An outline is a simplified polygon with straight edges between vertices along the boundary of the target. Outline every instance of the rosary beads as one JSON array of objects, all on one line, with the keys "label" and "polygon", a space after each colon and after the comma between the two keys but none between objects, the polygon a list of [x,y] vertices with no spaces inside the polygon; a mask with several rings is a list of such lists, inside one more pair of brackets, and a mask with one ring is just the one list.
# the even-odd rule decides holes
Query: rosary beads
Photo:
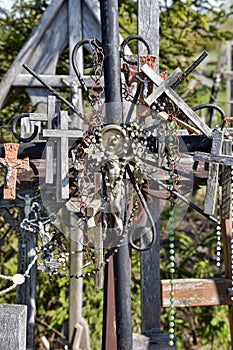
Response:
[{"label": "rosary beads", "polygon": [[217,219],[216,236],[217,241],[216,254],[216,265],[219,269],[221,266],[221,249],[222,251],[221,245],[222,247],[221,240],[221,227],[220,210],[220,192],[219,194],[220,187],[218,183],[217,205]]},{"label": "rosary beads", "polygon": [[[175,318],[174,301],[174,284],[175,262],[175,246],[174,242],[175,240],[174,236],[175,232],[174,215],[174,211],[175,199],[173,194],[171,192],[169,199],[170,206],[169,211],[168,229],[169,239],[169,262],[170,284],[170,304],[169,309],[170,307],[169,314],[169,346],[174,346],[174,340],[175,336],[174,331],[174,322]],[[174,122],[169,122],[170,126],[169,131],[168,129],[169,134],[167,138],[167,161],[169,170],[168,171],[168,190],[174,190],[176,182],[176,176],[174,170],[175,165],[174,142],[174,138],[173,131],[175,126]]]},{"label": "rosary beads", "polygon": [[25,281],[25,277],[29,277],[29,274],[31,269],[36,262],[36,261],[38,257],[39,256],[35,255],[28,267],[24,273],[25,274],[20,274],[18,273],[12,276],[8,276],[2,275],[0,273],[0,278],[5,280],[9,280],[14,283],[13,284],[13,285],[1,291],[0,290],[0,295],[6,294],[8,292],[12,290],[18,286],[16,285],[22,285]]}]

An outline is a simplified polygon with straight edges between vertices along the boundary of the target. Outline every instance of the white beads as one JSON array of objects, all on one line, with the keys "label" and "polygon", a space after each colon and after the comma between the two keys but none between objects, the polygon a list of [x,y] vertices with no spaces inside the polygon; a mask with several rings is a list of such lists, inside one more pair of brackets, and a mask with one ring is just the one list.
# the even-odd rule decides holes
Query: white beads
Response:
[{"label": "white beads", "polygon": [[25,281],[25,276],[21,274],[15,274],[12,278],[13,283],[17,285],[20,285],[24,283]]}]

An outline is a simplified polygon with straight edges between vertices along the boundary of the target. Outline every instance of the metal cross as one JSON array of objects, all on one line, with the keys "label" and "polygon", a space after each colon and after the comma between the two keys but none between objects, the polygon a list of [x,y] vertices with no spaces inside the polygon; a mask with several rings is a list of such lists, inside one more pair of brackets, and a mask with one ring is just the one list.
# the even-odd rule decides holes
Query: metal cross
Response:
[{"label": "metal cross", "polygon": [[9,144],[4,144],[5,154],[5,158],[0,158],[0,166],[3,166],[5,169],[5,176],[4,191],[3,198],[6,199],[15,199],[16,186],[17,170],[20,169],[24,169],[28,171],[29,171],[29,159],[28,157],[24,159],[17,159],[19,144],[11,143],[7,143]]}]

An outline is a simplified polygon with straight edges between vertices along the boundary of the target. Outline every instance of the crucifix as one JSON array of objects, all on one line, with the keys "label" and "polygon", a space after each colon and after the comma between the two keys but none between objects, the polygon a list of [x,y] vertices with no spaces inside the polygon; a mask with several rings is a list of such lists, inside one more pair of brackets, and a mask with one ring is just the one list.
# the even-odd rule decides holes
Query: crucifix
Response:
[{"label": "crucifix", "polygon": [[5,176],[4,191],[3,198],[6,199],[15,199],[16,186],[17,170],[20,169],[24,169],[28,171],[29,171],[29,159],[28,157],[24,159],[17,159],[19,144],[9,143],[8,144],[4,144],[5,154],[5,158],[0,158],[0,165],[4,167],[5,169]]}]

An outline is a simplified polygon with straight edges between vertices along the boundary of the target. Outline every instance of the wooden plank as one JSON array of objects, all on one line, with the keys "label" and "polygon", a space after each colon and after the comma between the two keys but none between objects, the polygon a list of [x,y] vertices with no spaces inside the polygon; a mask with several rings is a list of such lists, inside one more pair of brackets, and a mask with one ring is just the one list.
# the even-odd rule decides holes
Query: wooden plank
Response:
[{"label": "wooden plank", "polygon": [[[215,163],[210,163],[209,166],[208,176],[207,183],[205,200],[204,205],[204,212],[209,215],[213,215],[215,211],[216,202],[218,187],[219,189],[219,164]],[[223,132],[216,130],[213,133],[213,137],[211,150],[211,154],[214,154],[219,155],[222,153],[223,133]]]},{"label": "wooden plank", "polygon": [[133,334],[133,350],[175,350],[177,346],[170,346],[168,345],[169,339],[169,335],[165,333],[155,333],[150,335],[138,334]]},{"label": "wooden plank", "polygon": [[[43,80],[49,85],[55,87],[66,87],[68,82],[69,85],[71,85],[73,81],[80,87],[80,84],[78,80],[75,76],[67,75],[62,75],[42,74],[38,74],[39,77]],[[19,74],[16,78],[12,85],[12,86],[19,87],[41,87],[41,83],[35,78],[28,74]],[[92,79],[88,76],[83,76],[84,81],[87,87],[92,87],[93,85],[93,79]],[[103,79],[99,81],[103,81]],[[66,81],[67,83],[63,82]]]},{"label": "wooden plank", "polygon": [[48,138],[48,137],[52,139],[57,139],[61,137],[63,137],[72,139],[77,139],[82,137],[83,133],[81,130],[63,129],[60,131],[59,129],[45,130],[47,129],[43,130],[43,137]]},{"label": "wooden plank", "polygon": [[0,94],[1,98],[0,103],[0,110],[2,107],[5,99],[17,75],[21,72],[22,68],[22,64],[29,60],[28,59],[37,46],[39,42],[44,35],[47,28],[49,24],[56,15],[60,8],[64,0],[58,0],[52,2],[43,15],[38,25],[32,32],[30,36],[17,56],[0,85]]},{"label": "wooden plank", "polygon": [[[54,176],[53,177],[54,169],[53,163],[54,155],[54,141],[53,141],[49,139],[46,143],[46,168],[45,179],[45,183],[49,184],[53,184]],[[47,125],[48,129],[52,129],[53,120],[55,119],[56,113],[56,97],[54,96],[48,96],[47,115],[47,119],[48,123]]]},{"label": "wooden plank", "polygon": [[[138,0],[138,34],[145,38],[145,40],[149,43],[151,50],[151,54],[155,55],[157,58],[155,66],[155,71],[159,73],[159,12],[160,14],[159,0],[149,0],[145,1],[141,0]],[[139,56],[145,54],[145,46],[139,43]]]},{"label": "wooden plank", "polygon": [[26,331],[27,313],[27,309],[26,305],[0,304],[0,338],[1,342],[0,344],[0,348],[6,350],[26,350]]},{"label": "wooden plank", "polygon": [[[141,313],[142,333],[146,332],[152,329],[158,332],[160,331],[160,312],[161,308],[160,293],[160,249],[159,247],[160,243],[158,238],[154,245],[148,250],[141,253]],[[151,47],[151,54],[156,55],[158,59],[156,60],[155,71],[159,72],[159,0],[150,0],[146,1],[142,0],[138,0],[138,34],[144,37]],[[159,206],[159,202],[155,197],[151,208],[152,215],[156,215]],[[139,56],[145,54],[145,45],[139,45]],[[149,242],[150,234],[147,235],[144,230],[143,239],[143,243]],[[159,238],[159,223],[156,227],[157,234]]]},{"label": "wooden plank", "polygon": [[[208,137],[211,135],[212,131],[197,115],[171,88],[168,88],[165,92],[166,94],[179,108],[189,119],[200,131]],[[159,86],[163,81],[149,66],[145,64],[141,69],[144,74],[157,86]],[[150,95],[145,101],[149,106],[154,102],[150,100]]]},{"label": "wooden plank", "polygon": [[[221,218],[224,220],[228,219],[229,221],[231,214],[231,202],[232,198],[231,189],[231,167],[227,166],[224,166],[223,168],[221,180],[222,182],[222,193],[221,214]],[[230,155],[232,151],[232,140],[227,139],[229,140],[224,140],[223,145],[223,154],[227,154]]]},{"label": "wooden plank", "polygon": [[194,161],[207,162],[209,163],[212,162],[218,163],[226,166],[230,166],[233,165],[233,156],[227,155],[217,155],[206,153],[199,152],[195,152],[194,157],[193,156]]},{"label": "wooden plank", "polygon": [[[174,307],[201,306],[228,305],[232,304],[231,298],[228,294],[228,288],[230,288],[232,284],[230,279],[219,278],[215,278],[211,279],[174,279],[174,294],[175,292],[174,301]],[[170,280],[161,280],[162,300],[162,307],[170,307]]]},{"label": "wooden plank", "polygon": [[177,69],[166,79],[160,83],[148,97],[147,96],[146,102],[148,105],[152,105],[158,97],[160,97],[162,93],[166,93],[170,91],[168,89],[182,76],[182,72],[179,68],[175,68]]},{"label": "wooden plank", "polygon": [[[65,134],[68,130],[68,115],[67,111],[61,111],[60,118],[60,126],[61,130],[59,135],[59,139],[57,141],[57,171],[58,179],[61,179],[60,180],[57,184],[56,189],[57,187],[57,197],[61,196],[61,199],[65,199],[69,198],[69,174],[68,151],[68,144],[67,133],[65,136]],[[50,130],[51,134],[50,135],[57,131],[59,130]]]},{"label": "wooden plank", "polygon": [[[73,340],[74,342],[75,330],[77,328],[81,330],[82,327],[81,337],[76,341],[80,342],[80,348],[83,349],[90,350],[90,341],[88,325],[86,321],[82,315],[82,304],[83,282],[83,278],[71,278],[69,286],[69,340],[72,344]],[[83,247],[82,243],[83,241],[83,233],[81,229],[77,227],[77,221],[72,211],[69,216],[70,220],[70,251],[73,252],[78,251],[82,251]],[[80,276],[83,272],[86,273],[82,270],[83,264],[83,252],[79,253],[70,255],[70,274]],[[75,208],[77,203],[75,200],[74,200],[72,200]]]},{"label": "wooden plank", "polygon": [[[232,180],[231,171],[232,167],[223,166],[222,183],[222,200],[221,217],[223,249],[225,272],[226,277],[231,280],[231,285],[229,289],[230,300],[232,296],[232,286],[233,288],[232,280],[233,276],[232,275],[233,271],[232,266],[232,251],[233,253],[232,244],[233,235],[232,228],[232,195],[233,197],[232,190],[232,186],[231,184]],[[231,350],[233,350],[233,310],[232,299],[228,309],[229,311],[229,316],[231,339]],[[223,145],[223,153],[227,154],[232,155],[232,140],[226,140]]]},{"label": "wooden plank", "polygon": [[[82,17],[82,4],[85,3],[80,0],[69,0],[68,4],[69,22],[69,48],[70,46],[69,55],[69,59],[72,63],[72,56],[73,49],[77,42],[81,41],[83,38],[83,30],[82,32],[83,19],[88,17]],[[74,79],[70,85],[71,89],[70,90],[70,99],[75,107],[84,115],[83,104],[83,93],[82,89],[77,87],[79,86]],[[76,58],[80,73],[83,77],[83,48],[81,47],[78,51]],[[72,119],[72,127],[82,127],[82,120],[74,112],[70,111],[70,115]],[[70,76],[75,76],[75,72],[71,63],[69,67],[69,72]]]}]

